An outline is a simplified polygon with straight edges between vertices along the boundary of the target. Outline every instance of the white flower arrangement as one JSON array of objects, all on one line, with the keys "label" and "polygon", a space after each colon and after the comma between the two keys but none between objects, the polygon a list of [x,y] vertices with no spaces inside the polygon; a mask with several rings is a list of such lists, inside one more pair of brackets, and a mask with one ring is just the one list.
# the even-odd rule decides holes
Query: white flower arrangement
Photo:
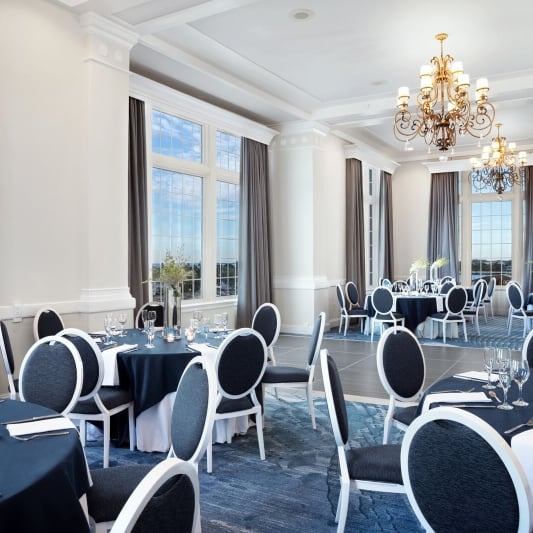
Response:
[{"label": "white flower arrangement", "polygon": [[410,273],[415,272],[419,270],[426,269],[429,265],[429,263],[427,259],[423,258],[420,258],[415,260],[412,264],[410,268]]}]

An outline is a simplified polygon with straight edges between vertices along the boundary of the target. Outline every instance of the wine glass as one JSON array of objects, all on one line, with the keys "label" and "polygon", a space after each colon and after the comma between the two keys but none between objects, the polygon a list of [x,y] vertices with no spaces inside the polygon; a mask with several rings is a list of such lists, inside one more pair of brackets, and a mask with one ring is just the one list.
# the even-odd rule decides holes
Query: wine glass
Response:
[{"label": "wine glass", "polygon": [[125,313],[120,313],[118,319],[119,324],[120,322],[121,327],[119,337],[125,337],[126,335],[125,330],[125,326],[127,322],[127,314]]},{"label": "wine glass", "polygon": [[221,336],[225,337],[227,334],[228,318],[228,314],[229,313],[226,312],[222,313],[222,317],[223,335]]},{"label": "wine glass", "polygon": [[523,399],[522,394],[522,389],[523,385],[529,377],[530,373],[529,365],[527,359],[513,359],[511,362],[511,368],[513,379],[517,383],[519,391],[518,399],[512,402],[513,405],[518,406],[527,406],[530,404]]},{"label": "wine glass", "polygon": [[215,314],[214,317],[214,322],[215,330],[217,333],[217,335],[215,335],[215,338],[221,338],[221,337],[218,333],[220,329],[220,327],[222,323],[222,315],[220,314]]},{"label": "wine glass", "polygon": [[147,319],[145,327],[148,339],[148,343],[144,345],[146,346],[144,347],[151,349],[155,347],[154,343],[153,342],[155,335],[155,328],[154,321],[149,319]]},{"label": "wine glass", "polygon": [[154,310],[149,310],[148,313],[148,320],[152,321],[155,327],[155,322],[157,318],[157,312]]},{"label": "wine glass", "polygon": [[495,348],[488,346],[484,347],[484,366],[487,373],[487,383],[481,387],[488,390],[497,388],[491,384],[491,374],[494,369],[495,365]]},{"label": "wine glass", "polygon": [[146,332],[146,325],[148,318],[148,309],[146,308],[142,310],[141,316],[143,324],[143,332]]},{"label": "wine glass", "polygon": [[513,406],[508,403],[507,398],[507,393],[510,386],[513,378],[510,359],[505,361],[503,361],[499,369],[499,379],[501,386],[503,390],[503,403],[497,406],[498,409],[507,410],[513,409]]},{"label": "wine glass", "polygon": [[209,323],[209,319],[207,318],[203,318],[203,331],[205,338],[206,343],[208,339],[210,325]]},{"label": "wine glass", "polygon": [[106,334],[106,340],[104,341],[104,345],[109,346],[114,344],[114,341],[112,340],[113,328],[113,321],[114,321],[113,317],[108,314],[104,319],[104,327]]}]

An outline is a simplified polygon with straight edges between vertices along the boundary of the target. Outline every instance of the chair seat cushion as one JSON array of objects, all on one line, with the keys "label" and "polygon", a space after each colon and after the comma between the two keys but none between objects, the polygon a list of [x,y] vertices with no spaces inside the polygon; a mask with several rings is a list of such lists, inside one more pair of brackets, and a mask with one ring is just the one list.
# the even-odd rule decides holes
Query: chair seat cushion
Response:
[{"label": "chair seat cushion", "polygon": [[[132,402],[131,394],[127,390],[111,387],[101,387],[98,392],[99,397],[107,409],[111,410],[119,406]],[[99,414],[100,412],[93,398],[89,398],[91,399],[79,401],[72,411],[73,413],[86,414]]]},{"label": "chair seat cushion", "polygon": [[151,465],[128,465],[102,469],[91,470],[91,475],[93,483],[92,487],[87,491],[87,501],[89,513],[96,523],[115,520],[120,512],[125,503],[133,491],[140,482],[151,469]]},{"label": "chair seat cushion", "polygon": [[360,308],[353,308],[355,309],[347,310],[347,312],[348,316],[353,317],[367,318],[368,316],[368,311],[364,309]]},{"label": "chair seat cushion", "polygon": [[388,445],[368,446],[361,448],[351,448],[346,453],[347,462],[350,479],[356,480],[372,481],[403,484],[401,472],[401,445],[397,444],[390,444]]},{"label": "chair seat cushion", "polygon": [[410,406],[396,409],[393,415],[393,419],[403,424],[408,425],[414,420],[417,415],[418,405],[413,405],[415,406]]},{"label": "chair seat cushion", "polygon": [[[379,314],[377,313],[374,318],[377,320],[386,321],[386,320],[390,320],[392,321],[390,314],[382,315],[384,314]],[[391,313],[395,319],[400,320],[404,318],[404,315],[400,313],[394,312]]]},{"label": "chair seat cushion", "polygon": [[247,397],[237,399],[233,399],[223,398],[217,408],[216,413],[228,413],[242,411],[247,410],[252,408],[253,406],[250,396],[245,396]]},{"label": "chair seat cushion", "polygon": [[307,382],[309,378],[309,371],[306,369],[287,366],[273,366],[269,365],[266,369],[262,381],[264,383],[274,383],[297,382]]},{"label": "chair seat cushion", "polygon": [[439,313],[434,313],[430,315],[430,318],[436,320],[442,320],[446,319],[446,321],[463,321],[464,317],[460,315],[455,315],[451,314],[447,316],[447,312],[437,312]]}]

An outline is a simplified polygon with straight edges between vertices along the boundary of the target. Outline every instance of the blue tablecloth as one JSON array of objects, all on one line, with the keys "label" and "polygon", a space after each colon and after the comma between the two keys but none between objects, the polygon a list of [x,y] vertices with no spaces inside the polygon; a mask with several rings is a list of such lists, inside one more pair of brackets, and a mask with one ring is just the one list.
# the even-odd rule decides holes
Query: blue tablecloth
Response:
[{"label": "blue tablecloth", "polygon": [[154,342],[156,348],[150,349],[146,348],[147,338],[146,334],[136,329],[128,330],[126,337],[115,337],[119,344],[138,344],[138,349],[134,351],[125,353],[119,353],[117,357],[117,363],[121,388],[129,389],[134,399],[136,417],[143,411],[161,401],[167,394],[176,390],[183,371],[191,359],[201,353],[187,348],[187,342],[182,339],[169,343],[162,338],[161,333],[157,333]]},{"label": "blue tablecloth", "polygon": [[[89,531],[87,520],[78,499],[87,492],[90,482],[86,462],[77,431],[72,430],[69,435],[36,439],[26,442],[22,442],[10,437],[5,425],[0,425],[0,532],[26,533],[68,531],[74,533]],[[55,413],[50,409],[26,402],[7,400],[0,404],[0,422],[22,419]]]}]

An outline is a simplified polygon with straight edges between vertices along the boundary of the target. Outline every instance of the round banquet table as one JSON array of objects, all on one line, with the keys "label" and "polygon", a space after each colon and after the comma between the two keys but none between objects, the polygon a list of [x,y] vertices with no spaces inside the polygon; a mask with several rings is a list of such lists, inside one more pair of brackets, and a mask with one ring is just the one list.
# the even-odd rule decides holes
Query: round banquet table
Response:
[{"label": "round banquet table", "polygon": [[[484,420],[497,430],[508,443],[511,443],[511,439],[522,432],[532,428],[526,427],[521,428],[510,434],[505,434],[504,431],[512,427],[525,422],[533,416],[533,381],[529,380],[523,385],[523,399],[529,402],[529,406],[521,407],[514,406],[512,410],[507,411],[495,408],[488,408],[484,407],[478,408],[466,405],[463,409],[471,412]],[[435,383],[425,391],[424,395],[419,404],[418,411],[418,415],[421,412],[424,404],[425,397],[433,392],[452,390],[460,390],[467,391],[474,389],[472,392],[486,391],[481,387],[485,384],[483,382],[452,377],[448,377]],[[518,395],[517,385],[513,383],[508,392],[508,402],[510,403],[517,399]],[[495,390],[499,398],[503,400],[503,391],[498,386]],[[447,405],[453,406],[453,404],[439,403],[432,403],[431,407]],[[493,399],[491,404],[495,407],[500,403]]]},{"label": "round banquet table", "polygon": [[[77,431],[73,429],[66,435],[55,437],[43,437],[23,442],[11,437],[5,424],[0,424],[0,531],[23,533],[66,531],[74,533],[89,531],[87,518],[79,499],[86,493],[91,483],[84,453]],[[35,416],[54,414],[50,409],[30,403],[13,400],[5,400],[0,403],[0,422],[25,419]]]}]

